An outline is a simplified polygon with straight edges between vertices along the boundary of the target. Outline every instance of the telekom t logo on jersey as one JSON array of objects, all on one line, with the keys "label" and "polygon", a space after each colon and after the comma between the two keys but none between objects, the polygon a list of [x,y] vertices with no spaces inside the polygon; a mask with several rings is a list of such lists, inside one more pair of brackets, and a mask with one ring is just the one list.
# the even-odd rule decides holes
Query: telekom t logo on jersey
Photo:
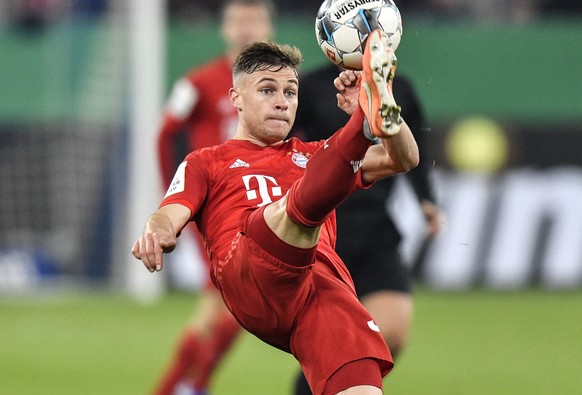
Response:
[{"label": "telekom t logo on jersey", "polygon": [[[281,188],[273,177],[261,175],[244,175],[242,179],[246,189],[246,195],[249,200],[253,200],[259,197],[263,200],[256,207],[260,207],[273,201],[271,197],[275,197],[282,196],[282,192]],[[250,186],[255,184],[257,189],[254,189]],[[251,182],[254,178],[255,182]]]}]

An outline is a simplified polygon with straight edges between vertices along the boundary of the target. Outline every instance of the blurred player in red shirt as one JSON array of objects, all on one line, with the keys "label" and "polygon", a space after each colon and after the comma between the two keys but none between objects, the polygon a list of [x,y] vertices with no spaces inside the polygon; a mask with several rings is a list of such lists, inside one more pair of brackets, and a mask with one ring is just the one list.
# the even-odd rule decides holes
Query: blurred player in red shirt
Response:
[{"label": "blurred player in red shirt", "polygon": [[[418,148],[410,130],[401,117],[391,92],[391,78],[395,69],[395,59],[386,35],[376,29],[367,40],[363,72],[344,71],[334,82],[338,92],[338,105],[351,116],[345,126],[325,141],[306,143],[294,138],[285,140],[293,124],[298,103],[299,85],[298,70],[302,57],[297,48],[269,43],[256,43],[246,48],[236,60],[229,97],[240,118],[234,138],[221,145],[194,151],[180,164],[160,208],[148,218],[143,235],[136,240],[131,252],[152,272],[162,270],[164,253],[174,250],[180,231],[191,221],[196,223],[202,234],[211,258],[211,278],[229,309],[243,327],[270,345],[293,354],[299,362],[314,394],[335,394],[340,392],[376,395],[382,393],[382,379],[393,367],[392,358],[378,327],[358,299],[349,273],[335,251],[335,209],[355,190],[369,186],[379,179],[410,170],[418,164]],[[371,144],[375,137],[380,137],[380,144]]]},{"label": "blurred player in red shirt", "polygon": [[[221,33],[226,47],[223,55],[191,70],[175,83],[166,105],[158,141],[158,155],[165,189],[170,184],[176,168],[186,153],[198,149],[220,144],[234,136],[238,120],[237,112],[230,101],[228,92],[232,85],[232,67],[236,57],[248,44],[272,37],[275,7],[271,0],[226,0],[223,5],[221,20]],[[200,294],[198,310],[179,340],[175,354],[157,386],[155,395],[172,395],[179,384],[188,387],[197,394],[205,394],[215,367],[241,331],[240,326],[225,307],[216,289],[209,280]],[[186,233],[195,238],[197,246],[202,249],[202,242],[196,228]],[[205,250],[199,255],[208,261],[208,256]],[[188,147],[182,146],[185,139]]]}]

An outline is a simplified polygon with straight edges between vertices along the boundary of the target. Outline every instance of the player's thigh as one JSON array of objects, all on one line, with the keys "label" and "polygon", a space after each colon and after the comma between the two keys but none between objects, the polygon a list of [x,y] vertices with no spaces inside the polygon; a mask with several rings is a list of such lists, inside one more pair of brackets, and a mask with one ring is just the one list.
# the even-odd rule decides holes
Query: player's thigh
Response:
[{"label": "player's thigh", "polygon": [[281,199],[268,205],[264,210],[263,214],[266,223],[279,239],[290,245],[301,248],[310,248],[316,245],[319,240],[320,231],[320,227],[314,228],[310,228],[295,222],[288,216],[286,207],[288,199],[287,195]]},{"label": "player's thigh", "polygon": [[360,299],[363,304],[375,321],[392,352],[396,353],[403,347],[407,340],[409,334],[414,312],[413,299],[409,293],[383,290],[370,293]]},{"label": "player's thigh", "polygon": [[290,334],[295,324],[297,315],[304,304],[311,291],[310,275],[313,264],[302,266],[293,266],[279,259],[273,254],[264,249],[265,243],[268,250],[272,251],[274,246],[268,243],[277,238],[273,235],[263,238],[264,243],[260,245],[249,235],[244,233],[239,233],[228,259],[218,264],[216,279],[226,305],[243,327],[262,340],[285,351],[290,351],[289,340]]},{"label": "player's thigh", "polygon": [[313,269],[313,292],[304,306],[298,318],[292,338],[292,351],[300,363],[306,378],[312,388],[323,388],[328,380],[338,368],[350,362],[366,358],[376,359],[380,364],[383,376],[392,368],[392,359],[385,342],[375,325],[370,314],[358,300],[349,286],[338,279],[329,267],[320,262],[316,262]]}]

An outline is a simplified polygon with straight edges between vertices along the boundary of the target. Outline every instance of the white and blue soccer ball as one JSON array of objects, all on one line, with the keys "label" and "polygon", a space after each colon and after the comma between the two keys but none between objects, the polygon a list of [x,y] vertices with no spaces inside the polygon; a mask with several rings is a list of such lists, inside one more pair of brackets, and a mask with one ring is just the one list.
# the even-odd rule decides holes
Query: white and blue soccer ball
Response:
[{"label": "white and blue soccer ball", "polygon": [[380,29],[387,33],[392,47],[395,52],[402,37],[402,22],[400,13],[395,3],[391,0],[324,0],[317,14],[315,25],[315,31],[319,46],[327,58],[339,66],[347,69],[362,70],[362,59],[365,40],[370,32],[376,29]]}]

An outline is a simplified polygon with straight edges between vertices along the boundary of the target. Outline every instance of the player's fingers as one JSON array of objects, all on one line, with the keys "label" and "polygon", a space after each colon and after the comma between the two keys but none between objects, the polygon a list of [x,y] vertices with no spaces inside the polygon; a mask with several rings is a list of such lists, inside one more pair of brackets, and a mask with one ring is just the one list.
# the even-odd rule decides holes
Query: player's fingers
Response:
[{"label": "player's fingers", "polygon": [[342,81],[341,77],[336,77],[334,80],[334,85],[338,91],[343,92],[346,88],[346,87]]},{"label": "player's fingers", "polygon": [[152,257],[152,266],[155,271],[160,271],[163,266],[163,256],[164,250],[161,244],[162,242],[159,234],[154,232],[152,235],[153,248]]},{"label": "player's fingers", "polygon": [[160,250],[158,251],[157,251],[154,257],[154,270],[157,271],[161,271],[163,267],[163,252],[164,251]]},{"label": "player's fingers", "polygon": [[175,238],[161,239],[159,235],[154,233],[153,237],[155,243],[157,247],[154,252],[153,263],[152,267],[156,271],[161,271],[163,268],[163,259],[164,253],[168,253],[173,251],[176,245],[176,241]]},{"label": "player's fingers", "polygon": [[358,78],[356,74],[353,70],[345,70],[347,71],[342,71],[339,76],[339,78],[345,87],[346,86],[352,86],[356,82]]},{"label": "player's fingers", "polygon": [[139,249],[139,239],[135,241],[133,246],[132,249],[132,253],[135,258],[141,260]]},{"label": "player's fingers", "polygon": [[142,245],[143,251],[142,256],[142,260],[150,272],[154,272],[156,267],[155,257],[156,243],[154,234],[149,234],[142,237],[143,240]]},{"label": "player's fingers", "polygon": [[132,251],[134,257],[142,261],[143,265],[149,270],[148,265],[148,258],[145,252],[145,241],[143,236],[136,240],[136,241],[133,246]]},{"label": "player's fingers", "polygon": [[341,109],[343,109],[346,105],[347,103],[345,98],[342,94],[338,93],[336,94],[337,102],[337,106]]},{"label": "player's fingers", "polygon": [[347,84],[351,85],[357,80],[357,76],[356,72],[352,70],[349,70],[345,72],[344,77],[344,82]]}]

